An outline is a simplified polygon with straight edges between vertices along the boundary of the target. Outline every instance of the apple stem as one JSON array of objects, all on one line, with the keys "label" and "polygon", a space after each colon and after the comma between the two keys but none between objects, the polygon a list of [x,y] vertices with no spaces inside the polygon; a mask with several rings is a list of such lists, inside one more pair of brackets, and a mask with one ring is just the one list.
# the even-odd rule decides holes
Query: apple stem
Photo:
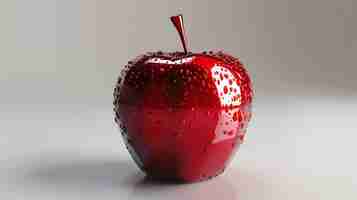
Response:
[{"label": "apple stem", "polygon": [[174,16],[173,16],[170,18],[177,31],[179,34],[180,38],[184,51],[185,54],[187,54],[187,39],[186,35],[183,21],[183,17],[181,13],[180,15]]}]

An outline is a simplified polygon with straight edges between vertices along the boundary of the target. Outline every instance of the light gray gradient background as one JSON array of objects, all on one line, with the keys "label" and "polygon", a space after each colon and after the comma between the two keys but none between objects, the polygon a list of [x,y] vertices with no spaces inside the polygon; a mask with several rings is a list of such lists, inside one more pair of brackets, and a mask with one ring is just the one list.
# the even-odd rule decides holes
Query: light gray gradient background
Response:
[{"label": "light gray gradient background", "polygon": [[[357,0],[253,0],[191,1],[85,0],[1,0],[0,8],[0,199],[160,199],[301,199],[357,199],[356,123],[357,107]],[[191,51],[224,50],[242,59],[253,77],[256,97],[254,105],[255,115],[248,131],[248,138],[224,175],[207,182],[187,185],[159,185],[145,181],[125,150],[121,137],[112,119],[112,90],[121,67],[130,59],[143,52],[155,50],[172,51],[181,49],[177,34],[167,17],[183,12]]]}]

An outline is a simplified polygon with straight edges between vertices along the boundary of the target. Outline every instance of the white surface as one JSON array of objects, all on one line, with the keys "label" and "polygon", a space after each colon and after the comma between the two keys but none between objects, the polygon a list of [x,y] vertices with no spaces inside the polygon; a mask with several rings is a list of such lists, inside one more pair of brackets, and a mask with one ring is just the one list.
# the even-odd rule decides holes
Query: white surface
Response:
[{"label": "white surface", "polygon": [[272,199],[276,200],[297,199],[333,199],[357,200],[357,164],[355,156],[357,139],[355,117],[357,110],[356,98],[318,97],[290,97],[258,98],[254,106],[255,116],[248,133],[248,140],[241,148],[231,165],[223,175],[206,182],[183,185],[162,185],[148,182],[135,166],[124,147],[121,137],[113,123],[110,103],[105,107],[77,105],[31,105],[0,105],[1,112],[0,143],[0,199],[47,199],[121,199],[207,199],[236,199],[253,200]]}]

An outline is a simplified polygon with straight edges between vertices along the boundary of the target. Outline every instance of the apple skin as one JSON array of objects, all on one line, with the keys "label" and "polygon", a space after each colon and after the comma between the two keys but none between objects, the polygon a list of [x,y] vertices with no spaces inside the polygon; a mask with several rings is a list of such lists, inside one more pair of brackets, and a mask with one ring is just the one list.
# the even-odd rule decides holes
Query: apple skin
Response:
[{"label": "apple skin", "polygon": [[206,52],[198,54],[178,52],[169,53],[155,52],[140,56],[124,67],[119,78],[114,91],[114,103],[115,121],[119,126],[127,148],[137,165],[150,177],[156,179],[172,180],[184,182],[192,182],[204,180],[214,177],[222,173],[243,141],[248,123],[251,118],[251,107],[253,95],[251,80],[246,70],[238,59],[222,52]]}]

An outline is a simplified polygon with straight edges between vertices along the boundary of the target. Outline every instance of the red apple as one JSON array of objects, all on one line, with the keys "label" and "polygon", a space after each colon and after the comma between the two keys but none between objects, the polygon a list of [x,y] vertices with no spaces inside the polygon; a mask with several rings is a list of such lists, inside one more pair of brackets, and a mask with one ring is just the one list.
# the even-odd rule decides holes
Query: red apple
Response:
[{"label": "red apple", "polygon": [[[184,45],[185,52],[175,52],[169,53],[159,52],[147,53],[129,62],[122,71],[117,83],[114,93],[114,102],[115,120],[119,125],[128,150],[137,164],[148,176],[158,179],[167,179],[188,182],[203,180],[216,176],[223,172],[232,157],[244,139],[248,123],[251,117],[252,90],[251,81],[247,72],[238,59],[222,52],[187,53],[186,48],[186,40],[183,34],[180,34]],[[182,25],[178,27],[179,33],[183,33],[182,15],[171,18],[175,25]]]}]

